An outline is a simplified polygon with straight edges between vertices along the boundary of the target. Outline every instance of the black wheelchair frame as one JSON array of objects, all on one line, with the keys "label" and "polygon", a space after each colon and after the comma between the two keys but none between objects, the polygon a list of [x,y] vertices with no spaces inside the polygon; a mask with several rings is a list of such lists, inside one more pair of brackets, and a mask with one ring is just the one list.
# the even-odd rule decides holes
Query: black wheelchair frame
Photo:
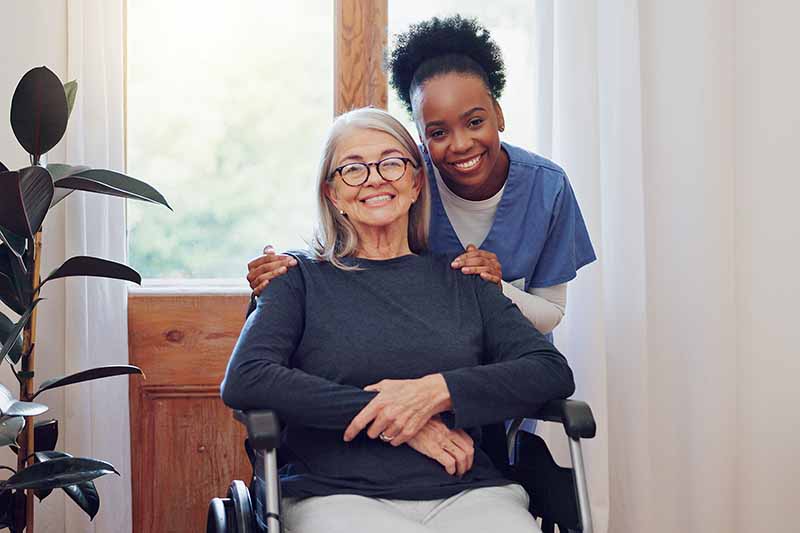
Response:
[{"label": "black wheelchair frame", "polygon": [[[515,420],[506,431],[505,424],[495,424],[483,427],[482,448],[506,477],[521,484],[530,496],[530,513],[540,520],[543,533],[572,531],[593,533],[588,489],[580,439],[592,439],[596,433],[596,426],[590,407],[584,402],[573,400],[557,400],[548,403],[530,418],[562,424],[568,438],[572,467],[567,469],[556,464],[544,441],[537,435],[518,430],[522,419]],[[281,503],[277,453],[280,442],[280,423],[275,413],[269,410],[234,411],[234,418],[246,426],[248,436],[246,443],[254,468],[254,479],[256,465],[255,454],[264,454],[262,463],[265,488],[264,500],[266,509],[267,533],[281,533]],[[214,498],[210,503],[207,520],[207,533],[265,533],[256,521],[253,503],[255,482],[248,488],[242,481],[236,480],[231,483],[226,498]]]}]

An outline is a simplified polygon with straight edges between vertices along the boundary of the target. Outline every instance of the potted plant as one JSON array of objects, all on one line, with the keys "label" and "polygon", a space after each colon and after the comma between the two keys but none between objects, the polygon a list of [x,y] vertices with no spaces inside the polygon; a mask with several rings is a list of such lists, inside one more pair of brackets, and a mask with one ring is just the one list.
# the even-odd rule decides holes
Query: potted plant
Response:
[{"label": "potted plant", "polygon": [[41,228],[46,215],[52,207],[76,190],[140,200],[171,207],[159,192],[144,182],[114,171],[62,164],[46,164],[46,153],[63,138],[75,99],[78,84],[74,81],[63,84],[55,74],[44,66],[26,72],[17,87],[11,103],[11,123],[15,136],[31,157],[31,166],[12,171],[0,162],[0,300],[20,317],[14,319],[0,312],[0,364],[7,362],[19,384],[19,400],[5,387],[0,384],[0,447],[10,446],[17,454],[17,467],[2,466],[10,475],[0,482],[0,528],[8,527],[12,533],[33,530],[33,496],[43,499],[54,489],[61,489],[93,519],[99,509],[100,499],[92,480],[105,474],[118,473],[112,465],[99,459],[75,457],[55,449],[58,436],[58,423],[54,419],[34,423],[34,417],[47,411],[47,406],[33,401],[43,392],[56,388],[111,376],[142,373],[138,367],[127,365],[98,367],[43,382],[34,390],[37,327],[36,310],[41,301],[41,288],[50,281],[71,276],[91,276],[141,282],[140,274],[126,265],[100,258],[84,256],[72,257],[43,277],[41,272],[42,240]]}]

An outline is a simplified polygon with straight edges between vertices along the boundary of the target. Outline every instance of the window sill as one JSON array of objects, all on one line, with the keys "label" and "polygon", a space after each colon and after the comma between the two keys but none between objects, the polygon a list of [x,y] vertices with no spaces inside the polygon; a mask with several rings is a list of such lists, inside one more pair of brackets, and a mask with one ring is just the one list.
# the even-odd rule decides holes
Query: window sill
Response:
[{"label": "window sill", "polygon": [[144,279],[141,286],[132,286],[127,290],[130,297],[163,296],[178,296],[182,295],[191,296],[217,295],[222,296],[247,296],[251,295],[251,290],[243,279]]}]

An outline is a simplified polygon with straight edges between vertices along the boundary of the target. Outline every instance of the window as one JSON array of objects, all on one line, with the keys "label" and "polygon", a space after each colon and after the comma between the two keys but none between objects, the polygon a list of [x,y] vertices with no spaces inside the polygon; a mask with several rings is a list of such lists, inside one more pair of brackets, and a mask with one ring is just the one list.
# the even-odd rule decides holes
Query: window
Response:
[{"label": "window", "polygon": [[328,0],[293,2],[267,2],[256,0],[231,2],[132,0],[128,1],[127,158],[128,173],[152,184],[165,195],[175,212],[152,210],[132,202],[128,203],[129,261],[145,278],[243,278],[247,261],[258,254],[267,240],[280,249],[304,247],[317,214],[312,190],[323,138],[333,115],[333,4]]},{"label": "window", "polygon": [[[503,51],[507,69],[507,87],[501,101],[507,121],[503,140],[527,147],[534,147],[534,39],[534,4],[528,0],[508,0],[494,5],[481,0],[390,0],[387,5],[381,0],[306,0],[302,2],[266,2],[262,0],[240,0],[236,2],[128,0],[127,93],[127,164],[129,174],[153,184],[168,198],[175,212],[153,210],[133,202],[128,203],[129,261],[146,278],[232,278],[242,283],[246,264],[268,241],[280,249],[303,248],[311,236],[317,211],[313,191],[322,142],[336,106],[352,102],[381,102],[381,91],[372,87],[380,77],[347,76],[347,67],[336,67],[339,80],[368,79],[366,96],[350,83],[334,83],[334,40],[351,48],[347,61],[356,69],[379,69],[380,60],[364,61],[380,52],[360,49],[375,45],[353,21],[372,27],[388,25],[389,40],[413,23],[435,15],[444,16],[456,13],[477,17],[491,32]],[[388,106],[416,137],[416,129],[391,91]]]}]

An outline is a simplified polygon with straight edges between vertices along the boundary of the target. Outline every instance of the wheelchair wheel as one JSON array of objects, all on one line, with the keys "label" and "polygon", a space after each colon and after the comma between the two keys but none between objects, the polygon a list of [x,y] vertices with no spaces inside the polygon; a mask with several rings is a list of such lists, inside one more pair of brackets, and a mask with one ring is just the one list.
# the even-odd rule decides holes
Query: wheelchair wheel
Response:
[{"label": "wheelchair wheel", "polygon": [[235,480],[230,485],[226,498],[213,498],[210,503],[207,518],[207,533],[258,533],[259,529],[256,522],[249,491],[245,484],[239,480]]}]

